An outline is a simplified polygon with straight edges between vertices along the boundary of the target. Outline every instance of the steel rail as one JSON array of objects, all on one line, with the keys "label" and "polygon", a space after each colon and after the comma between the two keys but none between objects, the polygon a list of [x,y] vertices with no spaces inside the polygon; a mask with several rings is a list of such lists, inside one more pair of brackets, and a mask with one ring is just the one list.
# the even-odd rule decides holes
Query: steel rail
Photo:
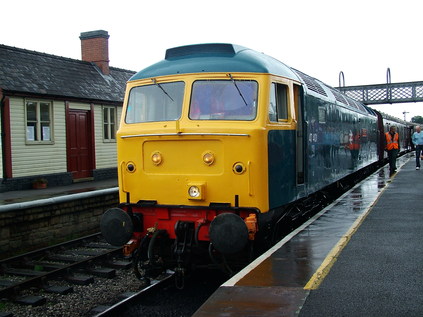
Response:
[{"label": "steel rail", "polygon": [[[68,264],[63,265],[63,267],[47,272],[41,273],[37,276],[19,282],[6,287],[0,290],[0,298],[10,298],[15,296],[22,290],[31,287],[36,287],[43,288],[47,281],[55,278],[58,276],[63,276],[69,273],[71,270],[86,266],[91,263],[101,259],[110,257],[112,255],[122,253],[122,248],[114,248],[98,255],[88,256],[82,260]],[[0,264],[1,271],[7,273],[8,267],[12,264],[22,261],[28,262],[28,258],[33,259],[41,255],[46,254],[55,250],[58,248],[66,246],[67,247],[80,245],[85,240],[98,236],[100,234],[95,234],[90,236],[81,238],[40,250],[35,251],[1,261]]]},{"label": "steel rail", "polygon": [[139,301],[142,296],[146,296],[152,292],[152,291],[156,291],[161,288],[166,286],[173,282],[175,276],[173,271],[167,270],[165,278],[158,280],[152,280],[151,284],[141,290],[126,298],[116,303],[94,317],[101,317],[118,316],[118,313],[122,311],[123,308],[133,304]]}]

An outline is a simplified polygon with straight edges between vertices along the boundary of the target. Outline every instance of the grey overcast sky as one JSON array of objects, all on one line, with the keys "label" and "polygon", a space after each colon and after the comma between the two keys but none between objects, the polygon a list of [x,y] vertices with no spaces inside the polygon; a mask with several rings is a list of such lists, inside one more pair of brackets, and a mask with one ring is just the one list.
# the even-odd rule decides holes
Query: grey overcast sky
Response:
[{"label": "grey overcast sky", "polygon": [[[103,29],[109,32],[109,57],[111,66],[137,71],[164,58],[165,50],[172,47],[190,44],[219,42],[239,44],[270,55],[291,66],[332,86],[338,86],[340,70],[344,72],[346,85],[375,84],[387,82],[386,71],[390,68],[392,82],[423,81],[422,41],[423,19],[423,1],[419,0],[317,0],[213,0],[209,1],[193,0],[159,0],[155,1],[137,0],[114,1],[106,0],[65,1],[55,0],[2,1],[0,8],[0,44],[12,46],[77,59],[81,58],[79,34],[83,32]],[[407,111],[407,120],[416,115],[423,115],[423,103],[380,106],[375,108],[403,119],[403,112]]]}]

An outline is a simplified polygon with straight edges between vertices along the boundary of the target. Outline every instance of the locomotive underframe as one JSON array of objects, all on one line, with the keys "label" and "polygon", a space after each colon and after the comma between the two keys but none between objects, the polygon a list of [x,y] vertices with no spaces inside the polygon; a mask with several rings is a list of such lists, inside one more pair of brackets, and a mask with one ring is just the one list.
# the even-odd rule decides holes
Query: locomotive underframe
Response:
[{"label": "locomotive underframe", "polygon": [[[210,239],[210,227],[214,219],[224,214],[230,214],[234,215],[245,223],[245,231],[249,233],[244,237],[245,241],[235,241],[234,246],[243,249],[239,253],[243,253],[251,247],[257,231],[257,220],[258,210],[251,208],[234,208],[226,206],[218,206],[203,207],[159,205],[150,201],[144,201],[136,204],[124,203],[118,206],[129,215],[133,224],[133,233],[132,238],[124,247],[124,253],[133,255],[135,274],[140,278],[151,277],[166,269],[174,269],[182,281],[186,270],[191,266],[196,266],[204,264],[209,265],[211,261],[206,259],[210,258],[215,265],[228,267],[226,263],[226,257],[232,254],[223,254],[216,249]],[[231,242],[224,239],[218,243],[228,243],[227,249],[232,249]],[[233,236],[243,236],[237,233]],[[194,263],[191,258],[196,259]],[[195,257],[190,256],[195,253]]]}]

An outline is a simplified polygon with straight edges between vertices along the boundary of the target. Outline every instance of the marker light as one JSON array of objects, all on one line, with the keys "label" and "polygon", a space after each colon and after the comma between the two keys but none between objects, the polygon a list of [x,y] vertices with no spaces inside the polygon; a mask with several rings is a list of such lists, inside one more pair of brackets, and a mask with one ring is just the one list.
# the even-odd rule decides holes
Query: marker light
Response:
[{"label": "marker light", "polygon": [[238,162],[233,165],[233,171],[234,173],[239,175],[244,173],[246,169],[243,163],[239,162]]},{"label": "marker light", "polygon": [[214,154],[210,152],[207,152],[203,154],[203,162],[207,165],[212,165],[214,163],[215,159]]},{"label": "marker light", "polygon": [[156,152],[154,153],[153,153],[151,157],[153,164],[157,166],[161,164],[163,159],[162,160],[162,156],[161,153],[157,152]]},{"label": "marker light", "polygon": [[126,166],[127,170],[128,171],[132,173],[133,172],[136,170],[135,164],[132,162],[128,162]]}]

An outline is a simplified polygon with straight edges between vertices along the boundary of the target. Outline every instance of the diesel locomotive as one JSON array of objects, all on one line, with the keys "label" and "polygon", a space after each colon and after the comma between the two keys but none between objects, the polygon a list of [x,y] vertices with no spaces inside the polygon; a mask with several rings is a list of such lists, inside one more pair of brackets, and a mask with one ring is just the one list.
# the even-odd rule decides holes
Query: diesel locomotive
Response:
[{"label": "diesel locomotive", "polygon": [[381,114],[350,98],[320,81],[269,56],[244,47],[230,44],[199,44],[168,49],[163,60],[137,73],[128,81],[119,129],[117,133],[118,170],[120,205],[104,212],[101,221],[101,230],[108,243],[124,247],[124,253],[133,255],[135,272],[140,277],[156,273],[170,266],[183,276],[186,268],[204,254],[214,262],[224,263],[226,258],[249,253],[265,241],[273,240],[285,220],[306,213],[309,205],[302,203],[327,186],[335,184],[351,174],[384,161],[383,134],[391,124],[398,125],[403,149],[408,146],[410,131],[405,122],[391,117],[387,122]]}]

